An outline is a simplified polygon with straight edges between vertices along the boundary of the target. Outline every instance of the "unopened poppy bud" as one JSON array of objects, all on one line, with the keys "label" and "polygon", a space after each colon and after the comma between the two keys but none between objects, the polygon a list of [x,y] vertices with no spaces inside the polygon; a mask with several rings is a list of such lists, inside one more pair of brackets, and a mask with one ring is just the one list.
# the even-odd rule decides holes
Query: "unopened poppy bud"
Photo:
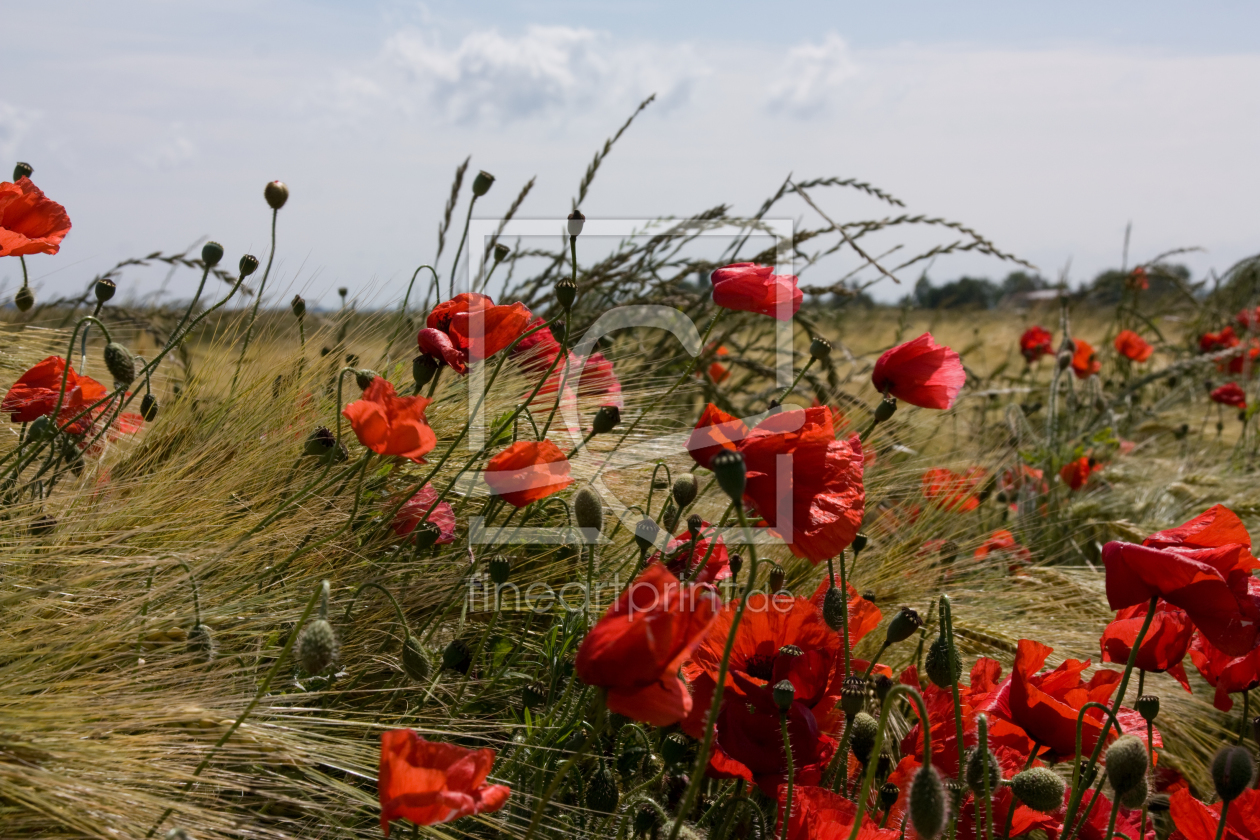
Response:
[{"label": "unopened poppy bud", "polygon": [[436,524],[426,519],[418,524],[413,532],[414,540],[418,550],[425,550],[430,548],[436,544],[441,535],[440,527]]},{"label": "unopened poppy bud", "polygon": [[35,302],[35,297],[33,292],[29,286],[23,286],[16,293],[14,299],[15,306],[22,312],[29,311],[33,306]]},{"label": "unopened poppy bud", "polygon": [[471,652],[466,642],[461,639],[454,639],[443,649],[442,658],[443,668],[465,674],[467,673],[471,664]]},{"label": "unopened poppy bud", "polygon": [[881,787],[879,793],[879,799],[881,810],[888,811],[897,801],[900,794],[900,789],[894,784],[887,782]]},{"label": "unopened poppy bud", "polygon": [[577,289],[576,285],[572,279],[565,278],[560,280],[556,283],[554,288],[557,299],[564,310],[569,311],[576,299]]},{"label": "unopened poppy bud", "polygon": [[769,580],[770,592],[775,593],[782,591],[786,580],[786,574],[784,569],[776,563],[772,568],[769,575]]},{"label": "unopened poppy bud", "polygon": [[109,278],[98,278],[94,286],[94,294],[98,301],[103,304],[107,302],[114,297],[117,288],[115,282]]},{"label": "unopened poppy bud", "polygon": [[28,430],[28,440],[38,440],[47,435],[51,427],[51,422],[47,416],[41,416],[32,422]]},{"label": "unopened poppy bud", "polygon": [[845,714],[850,718],[862,711],[865,706],[868,692],[866,680],[862,676],[856,675],[851,675],[843,680],[841,691],[841,707]]},{"label": "unopened poppy bud", "polygon": [[1105,769],[1108,780],[1117,794],[1123,795],[1144,779],[1148,767],[1146,747],[1142,740],[1132,735],[1123,735],[1107,748]]},{"label": "unopened poppy bud", "polygon": [[691,752],[691,742],[683,733],[673,732],[661,741],[661,754],[668,766],[675,766],[687,763]]},{"label": "unopened poppy bud", "polygon": [[412,373],[416,390],[419,391],[422,387],[430,382],[437,371],[439,367],[439,363],[433,358],[427,355],[419,355],[413,359],[412,366]]},{"label": "unopened poppy bud", "polygon": [[224,255],[224,249],[220,243],[214,241],[210,241],[203,245],[201,256],[203,264],[208,268],[213,268],[221,261]]},{"label": "unopened poppy bud", "polygon": [[130,384],[135,378],[135,359],[129,350],[123,345],[116,342],[111,342],[105,346],[104,359],[106,367],[115,381],[124,385]]},{"label": "unopened poppy bud", "polygon": [[294,316],[299,320],[303,319],[306,312],[306,301],[299,295],[295,294],[291,302],[291,310]]},{"label": "unopened poppy bud", "polygon": [[703,527],[703,518],[698,514],[693,514],[688,517],[687,522],[688,533],[693,540],[698,538]]},{"label": "unopened poppy bud", "polygon": [[634,831],[637,836],[648,835],[661,826],[661,811],[660,806],[650,800],[645,800],[636,813],[633,822]]},{"label": "unopened poppy bud", "polygon": [[943,633],[931,643],[927,651],[924,664],[926,673],[930,681],[939,688],[949,688],[955,684],[961,675],[961,660],[955,647],[952,656],[950,655],[951,649],[947,639]]},{"label": "unopened poppy bud", "polygon": [[[965,772],[965,780],[969,788],[978,795],[982,795],[984,791],[984,771],[985,757],[978,747],[968,754]],[[998,771],[998,761],[996,756],[992,751],[988,751],[987,763],[988,771],[988,790],[991,796],[996,792],[1000,779]]]},{"label": "unopened poppy bud", "polygon": [[909,799],[910,823],[921,838],[934,838],[940,835],[944,829],[948,819],[949,807],[947,792],[938,772],[932,765],[923,765],[915,774],[911,784]]},{"label": "unopened poppy bud", "polygon": [[489,575],[492,582],[498,586],[507,582],[511,573],[511,563],[509,559],[501,555],[497,555],[489,562]]},{"label": "unopened poppy bud", "polygon": [[585,216],[579,211],[575,210],[568,215],[567,230],[570,236],[575,237],[581,234],[584,226]]},{"label": "unopened poppy bud", "polygon": [[1147,777],[1143,776],[1136,785],[1124,793],[1117,796],[1122,807],[1134,810],[1141,808],[1147,802],[1149,795],[1149,786]]},{"label": "unopened poppy bud", "polygon": [[851,733],[850,744],[854,755],[861,764],[865,765],[870,759],[878,733],[878,724],[874,717],[865,712],[859,712],[851,718],[852,735]]},{"label": "unopened poppy bud", "polygon": [[953,563],[956,558],[959,551],[958,545],[952,540],[945,540],[941,545],[939,551],[940,560],[943,565],[948,565]]},{"label": "unopened poppy bud", "polygon": [[264,190],[264,197],[268,205],[274,210],[278,210],[282,208],[287,201],[289,196],[289,191],[287,185],[277,179],[267,184]]},{"label": "unopened poppy bud", "polygon": [[317,619],[308,623],[303,629],[297,641],[297,649],[298,659],[304,670],[312,676],[320,674],[337,663],[339,652],[339,641],[332,625],[326,619]]},{"label": "unopened poppy bud", "polygon": [[898,643],[907,639],[915,633],[922,626],[923,622],[917,612],[907,606],[903,606],[893,618],[887,629],[886,643],[890,645]]},{"label": "unopened poppy bud", "polygon": [[257,258],[250,254],[244,254],[238,262],[238,270],[239,274],[242,279],[255,273],[259,266],[259,262]]},{"label": "unopened poppy bud", "polygon": [[873,689],[876,699],[882,704],[893,687],[893,683],[892,678],[884,674],[876,674],[872,680]]},{"label": "unopened poppy bud", "polygon": [[684,509],[693,502],[696,497],[698,490],[696,479],[692,473],[685,473],[674,481],[672,489],[672,496],[679,509]]},{"label": "unopened poppy bud", "polygon": [[494,176],[482,170],[477,175],[474,179],[472,186],[472,194],[479,197],[485,195],[489,190],[495,180]]},{"label": "unopened poppy bud", "polygon": [[156,397],[151,393],[146,393],[141,402],[140,409],[140,414],[146,422],[151,422],[155,420],[159,413],[159,403]]},{"label": "unopened poppy bud", "polygon": [[795,689],[792,683],[788,680],[784,679],[775,684],[772,691],[773,699],[776,705],[780,711],[785,713],[790,710],[795,700]]},{"label": "unopened poppy bud", "polygon": [[874,419],[877,424],[885,422],[891,418],[897,409],[897,403],[895,398],[890,395],[883,398],[874,413]]},{"label": "unopened poppy bud", "polygon": [[829,359],[832,348],[831,343],[823,338],[815,336],[811,341],[810,350],[811,358],[820,362],[824,362]]},{"label": "unopened poppy bud", "polygon": [[1066,370],[1071,364],[1073,356],[1072,352],[1065,350],[1059,353],[1057,357],[1057,365],[1060,370]]},{"label": "unopened poppy bud", "polygon": [[1062,807],[1066,784],[1063,779],[1047,767],[1035,767],[1018,774],[1011,779],[1011,790],[1015,797],[1028,808],[1041,813],[1053,813]]},{"label": "unopened poppy bud", "polygon": [[422,683],[428,679],[431,671],[431,664],[428,656],[421,644],[414,636],[408,634],[403,646],[401,659],[404,671],[413,682]]},{"label": "unopened poppy bud", "polygon": [[606,434],[610,432],[619,424],[621,419],[619,406],[613,405],[606,405],[600,407],[594,416],[592,423],[592,429],[595,434]]},{"label": "unopened poppy bud", "polygon": [[584,486],[575,494],[573,502],[573,511],[578,527],[582,529],[587,540],[593,542],[597,540],[603,526],[604,511],[601,498],[595,490],[588,486]]},{"label": "unopened poppy bud", "polygon": [[746,468],[742,454],[732,450],[724,450],[711,458],[710,466],[721,489],[737,504],[741,504],[746,484]]},{"label": "unopened poppy bud", "polygon": [[378,375],[376,372],[369,369],[359,369],[354,372],[356,383],[361,390],[365,390],[370,386],[372,382]]},{"label": "unopened poppy bud", "polygon": [[33,168],[29,163],[23,162],[18,162],[15,166],[13,176],[13,183],[19,181],[23,178],[29,178],[33,173]]},{"label": "unopened poppy bud", "polygon": [[503,261],[510,253],[510,248],[502,243],[496,243],[493,250],[493,254],[494,262],[497,264]]},{"label": "unopened poppy bud", "polygon": [[1254,763],[1248,749],[1241,746],[1226,746],[1217,752],[1211,764],[1211,775],[1216,792],[1222,801],[1229,802],[1236,798],[1251,785],[1254,772]]},{"label": "unopened poppy bud", "polygon": [[187,633],[186,642],[190,652],[207,661],[213,661],[215,657],[217,646],[212,632],[209,627],[202,623],[197,623]]},{"label": "unopened poppy bud", "polygon": [[1135,708],[1147,723],[1152,723],[1158,715],[1160,708],[1160,701],[1158,696],[1152,695],[1140,695],[1135,702]]},{"label": "unopened poppy bud", "polygon": [[338,459],[336,453],[338,447],[336,439],[332,431],[326,427],[320,426],[309,435],[303,445],[303,454],[308,456],[315,457],[326,463],[331,460],[336,461],[344,460],[344,455]]},{"label": "unopened poppy bud", "polygon": [[867,536],[862,533],[856,534],[852,543],[852,547],[855,557],[863,551],[867,547],[869,540]]},{"label": "unopened poppy bud", "polygon": [[592,811],[603,814],[611,814],[616,810],[619,802],[619,790],[616,776],[606,762],[601,759],[597,763],[588,783],[586,793],[586,807]]},{"label": "unopened poppy bud", "polygon": [[824,595],[823,612],[824,620],[833,631],[841,632],[845,623],[845,613],[846,607],[844,595],[837,586],[831,585]]},{"label": "unopened poppy bud", "polygon": [[742,569],[743,561],[741,554],[735,553],[730,555],[729,560],[729,566],[731,570],[732,579],[737,578],[741,569]]}]

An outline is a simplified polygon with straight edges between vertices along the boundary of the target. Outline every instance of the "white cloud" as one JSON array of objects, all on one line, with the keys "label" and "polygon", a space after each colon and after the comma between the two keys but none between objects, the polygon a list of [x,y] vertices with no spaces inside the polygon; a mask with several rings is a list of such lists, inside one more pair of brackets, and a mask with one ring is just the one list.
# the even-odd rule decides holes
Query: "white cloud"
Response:
[{"label": "white cloud", "polygon": [[806,43],[790,49],[776,79],[769,84],[767,106],[771,112],[786,113],[800,117],[816,117],[830,110],[836,91],[848,80],[858,75],[859,69],[846,42],[837,34],[831,33],[819,44]]},{"label": "white cloud", "polygon": [[20,147],[29,130],[39,116],[34,112],[14,106],[6,102],[0,101],[0,160],[11,161],[18,155]]},{"label": "white cloud", "polygon": [[151,143],[136,154],[136,161],[150,170],[168,170],[185,166],[198,158],[198,146],[186,135],[182,124],[176,123],[171,126]]}]

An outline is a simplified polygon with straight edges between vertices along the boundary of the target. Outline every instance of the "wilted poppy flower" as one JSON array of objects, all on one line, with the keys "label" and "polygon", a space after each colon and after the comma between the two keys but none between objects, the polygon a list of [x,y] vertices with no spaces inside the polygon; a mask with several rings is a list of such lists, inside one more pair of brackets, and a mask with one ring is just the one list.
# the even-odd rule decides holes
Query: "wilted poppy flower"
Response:
[{"label": "wilted poppy flower", "polygon": [[985,559],[991,554],[1003,555],[1013,562],[1010,570],[1014,571],[1021,565],[1030,562],[1032,556],[1030,550],[1018,542],[1009,530],[996,530],[989,538],[976,549],[973,556],[978,559]]},{"label": "wilted poppy flower", "polygon": [[416,825],[433,825],[447,822],[466,816],[497,811],[506,803],[512,790],[507,785],[485,784],[497,753],[492,749],[471,750],[452,744],[428,741],[413,730],[401,729],[382,732],[378,787],[383,832],[388,837],[392,820],[405,819]]},{"label": "wilted poppy flower", "polygon": [[1096,357],[1094,347],[1082,339],[1073,339],[1074,351],[1071,364],[1073,372],[1078,379],[1086,379],[1090,376],[1098,373],[1101,369],[1101,363]]},{"label": "wilted poppy flower", "polygon": [[1099,463],[1092,457],[1083,456],[1066,464],[1061,468],[1059,473],[1061,481],[1073,490],[1078,490],[1086,485],[1091,474],[1102,469],[1103,465]]},{"label": "wilted poppy flower", "polygon": [[607,707],[612,711],[651,725],[664,726],[679,722],[692,710],[692,697],[678,675],[679,667],[705,635],[721,605],[713,588],[681,582],[659,563],[652,563],[626,588],[582,642],[576,656],[575,671],[584,684],[607,689]]},{"label": "wilted poppy flower", "polygon": [[1212,401],[1220,404],[1241,409],[1246,409],[1246,393],[1236,382],[1229,382],[1211,391],[1210,396]]},{"label": "wilted poppy flower", "polygon": [[1146,362],[1154,352],[1153,347],[1134,331],[1125,329],[1114,338],[1114,346],[1118,353],[1135,362]]},{"label": "wilted poppy flower", "polygon": [[[780,786],[777,795],[780,825],[787,819],[785,840],[848,840],[856,817],[856,803],[823,787],[799,784],[794,785],[791,814],[785,815],[787,788],[786,784]],[[889,827],[880,829],[868,810],[863,816],[858,835],[859,840],[898,840],[900,833],[897,829]]]},{"label": "wilted poppy flower", "polygon": [[[671,573],[683,576],[696,583],[712,583],[729,578],[731,574],[728,551],[720,536],[703,536],[712,527],[710,523],[701,520],[701,534],[693,546],[689,530],[685,529],[667,544],[663,552],[657,552],[650,561],[664,563]],[[694,574],[703,561],[704,567],[699,574]],[[712,553],[708,551],[715,540]]]},{"label": "wilted poppy flower", "polygon": [[1206,353],[1218,352],[1238,346],[1240,342],[1232,327],[1228,326],[1216,333],[1204,333],[1199,340],[1199,348],[1201,352]]},{"label": "wilted poppy flower", "polygon": [[[1144,671],[1170,673],[1187,691],[1191,691],[1182,661],[1188,651],[1194,627],[1189,617],[1183,610],[1161,601],[1150,626],[1139,648],[1135,666]],[[1141,604],[1118,611],[1115,619],[1105,628],[1101,637],[1102,661],[1123,664],[1127,663],[1134,643],[1147,615],[1148,605]]]},{"label": "wilted poppy flower", "polygon": [[945,468],[935,468],[927,470],[921,478],[923,496],[945,510],[963,512],[975,510],[980,505],[980,500],[976,494],[977,489],[986,476],[988,471],[980,467],[971,467],[964,473],[957,473]]},{"label": "wilted poppy flower", "polygon": [[438,494],[431,484],[427,483],[400,507],[390,525],[397,536],[405,536],[412,533],[420,522],[425,519],[438,527],[439,534],[436,544],[443,544],[453,542],[455,535],[455,516],[451,505],[443,500],[434,507]]},{"label": "wilted poppy flower", "polygon": [[13,385],[0,403],[0,411],[9,412],[11,421],[25,423],[50,414],[56,408],[64,374],[66,380],[65,391],[58,420],[62,424],[78,417],[66,430],[72,434],[83,434],[106,406],[102,405],[92,414],[83,414],[84,410],[105,398],[109,392],[98,382],[90,377],[77,374],[71,366],[67,372],[65,359],[51,355],[29,369]]},{"label": "wilted poppy flower", "polygon": [[1040,326],[1031,326],[1020,336],[1020,349],[1021,353],[1029,364],[1036,363],[1044,356],[1053,352],[1052,337],[1051,332]]},{"label": "wilted poppy flower", "polygon": [[1260,687],[1260,645],[1238,656],[1232,656],[1222,651],[1200,634],[1194,636],[1189,652],[1190,658],[1204,679],[1215,688],[1214,707],[1227,712],[1234,706],[1230,694],[1251,690]]},{"label": "wilted poppy flower", "polygon": [[966,380],[966,374],[958,354],[948,347],[936,344],[930,333],[925,333],[911,341],[891,348],[880,356],[873,369],[872,381],[877,391],[919,407],[937,409],[948,409],[953,405]]},{"label": "wilted poppy flower", "polygon": [[1220,837],[1224,840],[1260,840],[1260,791],[1254,788],[1245,790],[1230,803],[1225,822],[1224,833],[1219,835],[1220,818],[1222,803],[1207,804],[1195,799],[1188,788],[1182,788],[1173,793],[1169,800],[1170,814],[1175,828],[1169,840],[1215,840]]},{"label": "wilted poppy flower", "polygon": [[797,278],[792,275],[773,275],[773,267],[747,263],[739,263],[725,266],[714,271],[711,276],[714,303],[723,308],[739,311],[746,311],[770,316],[781,321],[789,321],[799,310],[804,296],[797,286]]},{"label": "wilted poppy flower", "polygon": [[503,350],[525,332],[533,314],[521,303],[496,306],[488,296],[472,293],[464,293],[435,306],[426,320],[426,328],[419,332],[417,339],[420,350],[444,361],[459,373],[466,373],[468,362],[484,360]]},{"label": "wilted poppy flower", "polygon": [[391,383],[383,377],[377,375],[364,391],[362,398],[347,405],[342,413],[350,423],[360,443],[377,454],[399,456],[419,463],[423,461],[423,456],[436,446],[436,436],[425,419],[425,410],[432,400],[420,396],[398,397]]},{"label": "wilted poppy flower", "polygon": [[1250,551],[1250,538],[1240,520],[1229,510],[1219,505],[1179,527],[1150,536],[1142,545],[1111,541],[1103,547],[1102,558],[1106,568],[1106,587],[1110,608],[1118,610],[1148,602],[1157,596],[1186,611],[1199,630],[1222,651],[1235,656],[1246,654],[1255,646],[1260,628],[1260,581],[1252,577],[1252,571],[1260,566]]},{"label": "wilted poppy flower", "polygon": [[572,484],[569,462],[561,450],[549,440],[538,441],[517,441],[490,459],[483,474],[493,493],[508,503],[519,508],[544,498]]},{"label": "wilted poppy flower", "polygon": [[0,183],[0,256],[21,256],[43,253],[56,255],[62,241],[71,228],[71,223],[64,207],[48,198],[25,176],[14,183]]}]

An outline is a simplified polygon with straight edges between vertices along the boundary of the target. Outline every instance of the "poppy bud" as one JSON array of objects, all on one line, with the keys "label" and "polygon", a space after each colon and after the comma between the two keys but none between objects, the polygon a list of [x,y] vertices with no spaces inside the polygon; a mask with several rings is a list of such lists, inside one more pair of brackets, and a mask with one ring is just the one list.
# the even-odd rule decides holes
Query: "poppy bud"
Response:
[{"label": "poppy bud", "polygon": [[786,576],[785,570],[779,565],[775,564],[772,568],[769,575],[769,581],[770,591],[773,593],[781,592],[785,584]]},{"label": "poppy bud", "polygon": [[948,565],[953,563],[956,558],[959,551],[958,545],[952,540],[945,540],[941,545],[939,551],[940,560],[943,565]]},{"label": "poppy bud", "polygon": [[489,575],[491,580],[494,584],[499,585],[506,583],[510,576],[511,572],[511,564],[509,559],[501,555],[497,555],[489,562]]},{"label": "poppy bud", "polygon": [[242,279],[255,273],[259,266],[259,261],[254,255],[247,254],[242,256],[238,263],[238,268],[239,274]]},{"label": "poppy bud", "polygon": [[1142,807],[1146,803],[1149,796],[1149,789],[1147,777],[1143,776],[1139,780],[1137,784],[1124,793],[1118,796],[1119,801],[1122,806],[1129,809],[1137,809]]},{"label": "poppy bud", "polygon": [[894,617],[887,628],[886,643],[890,645],[898,643],[907,639],[922,626],[923,622],[916,611],[904,605]]},{"label": "poppy bud", "polygon": [[334,434],[326,427],[321,426],[309,435],[304,443],[303,450],[303,455],[319,458],[323,463],[344,461],[347,456],[343,447],[338,447]]},{"label": "poppy bud", "polygon": [[692,743],[684,734],[675,731],[663,739],[661,743],[661,753],[668,766],[674,766],[683,765],[689,763]]},{"label": "poppy bud", "polygon": [[852,729],[850,744],[854,755],[861,764],[865,765],[869,761],[878,733],[878,724],[874,717],[865,712],[859,712],[851,718],[850,725]]},{"label": "poppy bud", "polygon": [[880,788],[879,795],[879,799],[881,810],[887,811],[896,803],[899,797],[900,789],[894,784],[890,783],[886,783]]},{"label": "poppy bud", "polygon": [[98,301],[103,304],[107,302],[114,297],[117,288],[115,282],[109,278],[104,277],[98,278],[94,286],[94,294]]},{"label": "poppy bud", "polygon": [[291,310],[294,315],[299,321],[303,319],[306,311],[306,301],[299,295],[295,294],[291,302]]},{"label": "poppy bud", "polygon": [[855,557],[861,553],[867,546],[869,542],[868,537],[862,533],[855,534],[855,536],[851,544]]},{"label": "poppy bud", "polygon": [[502,262],[510,253],[509,247],[501,243],[496,243],[493,250],[493,256],[495,264]]},{"label": "poppy bud", "polygon": [[960,657],[955,647],[952,657],[950,655],[951,649],[943,631],[939,637],[930,645],[925,658],[925,671],[930,681],[939,688],[949,688],[957,682],[961,674],[962,669]]},{"label": "poppy bud", "polygon": [[1064,780],[1047,767],[1035,767],[1018,774],[1011,779],[1011,790],[1015,797],[1028,808],[1041,813],[1052,813],[1062,807],[1066,784]]},{"label": "poppy bud", "polygon": [[595,490],[588,486],[584,486],[576,494],[573,501],[573,511],[578,527],[589,534],[587,538],[591,542],[595,542],[602,530],[604,513],[601,498]]},{"label": "poppy bud", "polygon": [[287,186],[278,179],[267,184],[264,190],[264,197],[268,205],[274,210],[278,210],[282,208],[287,201],[289,196],[289,191]]},{"label": "poppy bud", "polygon": [[679,510],[671,498],[666,503],[662,516],[662,525],[667,532],[673,533],[678,524],[679,516]]},{"label": "poppy bud", "polygon": [[882,674],[876,674],[872,680],[874,693],[878,701],[882,704],[893,687],[893,681],[889,676]]},{"label": "poppy bud", "polygon": [[214,241],[209,241],[203,246],[201,254],[203,264],[208,268],[212,268],[220,262],[224,255],[224,250],[221,244]]},{"label": "poppy bud", "polygon": [[467,674],[471,663],[471,653],[466,643],[461,638],[450,641],[443,651],[442,656],[443,668]]},{"label": "poppy bud", "polygon": [[442,534],[438,525],[427,520],[420,522],[412,532],[417,550],[425,550],[434,546]]},{"label": "poppy bud", "polygon": [[110,342],[104,349],[104,359],[106,367],[116,382],[126,385],[135,380],[135,361],[130,351],[124,346],[116,342]]},{"label": "poppy bud", "polygon": [[588,784],[586,794],[586,807],[595,812],[609,815],[615,811],[619,802],[619,789],[615,775],[604,760],[600,759],[597,764]]},{"label": "poppy bud", "polygon": [[[978,795],[982,795],[984,791],[984,754],[977,748],[970,751],[968,755],[965,771],[965,779],[969,788]],[[998,769],[998,761],[996,756],[992,751],[988,751],[987,763],[988,769],[988,790],[991,795],[995,793],[1000,780]]]},{"label": "poppy bud", "polygon": [[426,355],[419,355],[413,359],[412,366],[412,373],[417,393],[422,387],[430,382],[437,371],[439,366],[437,361],[431,357]]},{"label": "poppy bud", "polygon": [[698,492],[696,477],[690,473],[685,473],[674,481],[672,489],[672,496],[680,510],[684,509],[694,501]]},{"label": "poppy bud", "polygon": [[795,700],[795,689],[790,680],[784,679],[774,685],[772,692],[773,699],[776,705],[781,712],[785,713],[790,710]]},{"label": "poppy bud", "polygon": [[661,823],[660,806],[650,800],[645,800],[643,804],[635,814],[633,824],[635,834],[639,836],[646,835],[659,828]]},{"label": "poppy bud", "polygon": [[615,405],[604,405],[599,408],[594,416],[592,423],[592,429],[595,434],[606,434],[612,431],[620,422],[620,409]]},{"label": "poppy bud", "polygon": [[485,195],[489,190],[495,180],[494,176],[482,170],[477,175],[474,179],[472,186],[472,194],[479,197]]},{"label": "poppy bud", "polygon": [[731,570],[731,577],[733,581],[736,577],[737,578],[743,564],[743,560],[741,555],[737,553],[732,553],[729,558],[729,566]]},{"label": "poppy bud", "polygon": [[1224,426],[1223,422],[1218,420],[1215,425],[1218,436],[1223,430]]},{"label": "poppy bud", "polygon": [[1135,702],[1135,708],[1147,723],[1152,723],[1158,715],[1160,708],[1160,701],[1158,696],[1152,695],[1140,695]]},{"label": "poppy bud", "polygon": [[146,422],[152,422],[157,418],[159,411],[159,403],[156,397],[151,393],[146,393],[141,402],[140,409],[140,414]]},{"label": "poppy bud", "polygon": [[700,533],[703,527],[703,520],[699,514],[693,514],[688,517],[687,522],[688,533],[693,540],[698,539]]},{"label": "poppy bud", "polygon": [[742,454],[732,450],[724,450],[711,458],[710,466],[721,489],[737,504],[741,504],[746,484],[746,468]]},{"label": "poppy bud", "polygon": [[874,419],[877,424],[885,422],[891,418],[897,409],[897,403],[895,398],[890,396],[885,396],[876,409],[874,413]]},{"label": "poppy bud", "polygon": [[1057,365],[1060,370],[1066,370],[1071,365],[1073,354],[1071,351],[1065,350],[1058,354],[1057,359]]},{"label": "poppy bud", "polygon": [[582,232],[585,220],[585,216],[579,211],[575,210],[568,215],[567,230],[570,236],[575,237],[579,236]]},{"label": "poppy bud", "polygon": [[865,706],[868,692],[866,680],[862,676],[856,675],[851,675],[843,680],[841,691],[841,707],[845,714],[850,718],[862,711]]},{"label": "poppy bud", "polygon": [[42,438],[48,433],[51,426],[51,422],[47,416],[41,416],[32,422],[28,430],[28,440],[37,440]]},{"label": "poppy bud", "polygon": [[29,286],[22,286],[15,295],[14,300],[15,306],[22,312],[29,311],[33,306],[35,302],[35,296]]},{"label": "poppy bud", "polygon": [[401,659],[404,671],[411,680],[418,683],[426,682],[431,671],[431,664],[428,656],[421,644],[415,637],[408,634],[403,646]]},{"label": "poppy bud", "polygon": [[823,607],[823,615],[826,623],[833,631],[840,632],[844,628],[845,609],[846,605],[844,595],[838,587],[831,585],[825,593]]},{"label": "poppy bud", "polygon": [[1251,785],[1255,765],[1247,748],[1240,746],[1226,746],[1216,753],[1211,765],[1211,775],[1216,792],[1223,801],[1229,802],[1236,798]]},{"label": "poppy bud", "polygon": [[315,619],[304,627],[297,641],[297,649],[298,659],[305,671],[312,676],[319,674],[337,663],[339,652],[339,641],[331,624],[326,619]]},{"label": "poppy bud", "polygon": [[557,299],[565,311],[570,310],[576,298],[577,288],[572,279],[565,278],[560,280],[556,283],[554,288]]},{"label": "poppy bud", "polygon": [[211,630],[205,624],[197,623],[187,633],[186,642],[190,652],[208,661],[213,661],[216,653],[216,643]]},{"label": "poppy bud", "polygon": [[354,372],[356,383],[361,390],[365,390],[370,386],[372,382],[378,375],[376,372],[369,369],[361,369]]},{"label": "poppy bud", "polygon": [[1118,795],[1123,795],[1136,786],[1143,780],[1147,771],[1147,753],[1145,745],[1140,738],[1130,735],[1120,737],[1106,749],[1105,767],[1108,781]]},{"label": "poppy bud", "polygon": [[820,362],[824,362],[829,359],[832,348],[831,343],[823,338],[815,336],[811,341],[810,350],[811,358]]},{"label": "poppy bud", "polygon": [[33,168],[29,163],[19,162],[15,166],[13,176],[13,181],[15,183],[25,177],[28,178],[33,174]]},{"label": "poppy bud", "polygon": [[941,834],[947,821],[949,806],[946,798],[947,792],[938,772],[932,765],[923,765],[915,774],[911,784],[909,799],[909,808],[911,824],[921,838],[935,838]]}]

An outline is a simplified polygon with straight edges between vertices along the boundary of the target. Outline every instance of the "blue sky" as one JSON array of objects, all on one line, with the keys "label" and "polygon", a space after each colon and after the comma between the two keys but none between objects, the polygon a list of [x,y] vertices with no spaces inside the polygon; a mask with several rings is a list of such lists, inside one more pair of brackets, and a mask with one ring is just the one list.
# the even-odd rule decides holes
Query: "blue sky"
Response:
[{"label": "blue sky", "polygon": [[[1133,222],[1133,260],[1185,245],[1207,249],[1186,259],[1200,276],[1259,250],[1260,185],[1255,138],[1260,136],[1260,5],[1238,3],[822,3],[533,2],[517,4],[116,0],[112,3],[31,4],[6,11],[6,28],[16,33],[0,61],[6,79],[22,81],[0,92],[0,161],[29,160],[38,185],[67,206],[75,225],[60,255],[30,260],[35,281],[50,294],[71,291],[121,258],[160,249],[176,252],[206,234],[223,242],[230,258],[266,251],[267,215],[260,188],[273,177],[288,181],[294,196],[281,215],[277,296],[294,288],[330,306],[337,286],[348,285],[366,302],[396,298],[414,266],[430,257],[452,170],[466,155],[500,179],[477,211],[500,213],[528,178],[539,176],[524,216],[563,215],[591,153],[646,94],[660,95],[603,167],[584,209],[588,215],[616,218],[688,214],[724,201],[748,213],[786,177],[845,176],[867,180],[904,199],[910,211],[964,221],[1053,276],[1068,265],[1076,282],[1118,262],[1125,224]],[[845,220],[883,215],[886,209],[857,195],[819,194],[827,213]],[[1008,266],[965,255],[935,262],[930,275],[939,281],[966,272],[1000,277]],[[124,279],[123,292],[155,289],[164,275],[139,273]],[[824,285],[852,265],[820,265],[808,282]],[[178,297],[195,279],[178,275],[169,290]],[[4,261],[0,281],[14,282],[16,267]],[[875,292],[888,299],[901,293],[885,281]]]}]

